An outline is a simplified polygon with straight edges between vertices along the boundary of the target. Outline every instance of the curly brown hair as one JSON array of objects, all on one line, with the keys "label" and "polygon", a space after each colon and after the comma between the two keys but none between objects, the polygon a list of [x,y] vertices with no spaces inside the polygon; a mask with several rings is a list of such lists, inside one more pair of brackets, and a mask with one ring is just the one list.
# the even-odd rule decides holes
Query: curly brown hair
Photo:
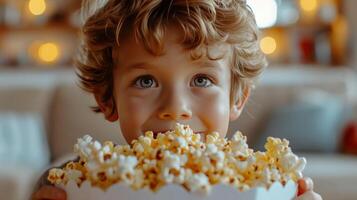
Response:
[{"label": "curly brown hair", "polygon": [[[243,90],[254,87],[254,81],[261,73],[267,64],[264,54],[260,50],[258,37],[259,31],[252,12],[245,0],[103,0],[92,3],[86,0],[82,4],[82,11],[87,15],[81,30],[82,38],[78,59],[76,59],[77,73],[82,88],[90,93],[97,94],[101,91],[100,95],[103,102],[113,100],[112,92],[113,88],[113,69],[114,65],[112,54],[115,47],[119,46],[119,42],[124,32],[129,30],[133,32],[137,40],[141,41],[147,51],[158,56],[162,51],[164,41],[165,29],[169,24],[177,24],[182,30],[184,37],[182,44],[186,49],[191,51],[192,59],[198,59],[202,54],[196,55],[197,50],[203,49],[212,44],[222,42],[229,45],[231,49],[231,92],[230,97],[231,105],[239,100],[244,94]],[[97,105],[91,108],[96,112],[101,112]]]}]

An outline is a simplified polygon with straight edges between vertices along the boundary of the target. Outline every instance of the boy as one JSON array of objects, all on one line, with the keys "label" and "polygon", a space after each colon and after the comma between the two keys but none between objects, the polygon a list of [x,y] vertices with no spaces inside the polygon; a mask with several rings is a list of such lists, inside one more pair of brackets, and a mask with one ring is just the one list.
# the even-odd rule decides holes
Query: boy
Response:
[{"label": "boy", "polygon": [[[216,130],[224,136],[227,132],[229,122],[238,118],[248,98],[254,79],[258,77],[266,66],[265,58],[259,48],[258,31],[253,15],[247,6],[245,0],[109,0],[86,19],[83,29],[84,38],[80,57],[77,62],[78,72],[82,85],[85,90],[94,94],[98,106],[92,109],[97,112],[102,112],[107,120],[113,122],[119,121],[123,135],[128,143],[148,130],[152,130],[156,133],[172,129],[177,122],[189,125],[196,133],[205,134]],[[43,186],[33,195],[33,199],[66,199],[64,192],[52,186]],[[309,179],[299,180],[299,199],[321,199],[318,194],[312,192],[312,181]],[[84,4],[84,8],[94,8]]]}]

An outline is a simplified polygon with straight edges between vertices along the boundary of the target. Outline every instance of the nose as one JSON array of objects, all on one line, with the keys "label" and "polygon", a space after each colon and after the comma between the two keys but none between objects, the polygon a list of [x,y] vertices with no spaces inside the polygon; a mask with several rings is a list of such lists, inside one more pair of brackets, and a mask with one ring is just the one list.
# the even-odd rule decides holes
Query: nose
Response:
[{"label": "nose", "polygon": [[188,99],[183,95],[178,94],[177,92],[172,92],[172,90],[162,102],[162,105],[158,113],[158,115],[159,119],[166,120],[176,120],[174,121],[183,120],[187,120],[191,119],[192,115],[192,111],[189,107],[189,99]]}]

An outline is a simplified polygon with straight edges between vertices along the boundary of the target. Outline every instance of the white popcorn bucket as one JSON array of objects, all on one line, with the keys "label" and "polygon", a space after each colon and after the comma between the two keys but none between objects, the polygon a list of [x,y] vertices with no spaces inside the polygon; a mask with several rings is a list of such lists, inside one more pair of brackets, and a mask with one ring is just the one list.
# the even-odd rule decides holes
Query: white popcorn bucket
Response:
[{"label": "white popcorn bucket", "polygon": [[70,182],[65,186],[61,186],[67,193],[67,199],[70,200],[143,200],[183,200],[181,199],[190,200],[222,200],[224,197],[224,200],[290,200],[294,199],[297,191],[297,184],[290,180],[284,187],[280,182],[276,182],[271,185],[269,189],[262,187],[253,188],[247,191],[243,192],[238,191],[237,189],[227,185],[217,185],[213,186],[209,194],[191,193],[185,190],[182,186],[173,184],[165,186],[155,193],[147,189],[143,189],[135,191],[123,184],[116,184],[104,191],[99,188],[91,186],[89,182],[85,181],[80,188],[74,182]]}]

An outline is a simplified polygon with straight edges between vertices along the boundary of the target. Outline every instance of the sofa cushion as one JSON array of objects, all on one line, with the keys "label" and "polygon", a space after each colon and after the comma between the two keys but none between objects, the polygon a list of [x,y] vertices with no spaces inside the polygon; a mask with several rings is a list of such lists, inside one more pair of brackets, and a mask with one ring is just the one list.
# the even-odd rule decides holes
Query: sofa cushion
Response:
[{"label": "sofa cushion", "polygon": [[99,141],[104,141],[109,140],[114,141],[119,144],[125,143],[125,141],[121,135],[121,133],[118,122],[110,123],[104,119],[104,115],[94,113],[89,107],[95,105],[95,101],[93,96],[81,90],[78,86],[70,84],[62,84],[57,88],[53,103],[51,121],[50,125],[52,128],[49,136],[52,155],[52,159],[54,160],[66,154],[73,152],[73,145],[77,142],[77,138],[81,137],[86,134],[89,134]]},{"label": "sofa cushion", "polygon": [[303,100],[276,108],[270,116],[266,127],[262,132],[262,134],[256,142],[255,149],[264,150],[264,145],[267,137],[272,136],[272,137],[285,138],[290,141],[290,145],[294,151],[327,152],[334,152],[338,149],[343,126],[345,123],[345,114],[343,105],[341,101],[330,96],[322,97],[315,96],[313,102],[312,99],[308,101]]},{"label": "sofa cushion", "polygon": [[[249,145],[254,145],[261,135],[262,132],[265,128],[271,114],[276,108],[293,103],[296,99],[298,94],[302,94],[307,88],[313,90],[320,90],[339,98],[345,103],[348,104],[352,99],[350,83],[351,79],[346,78],[349,72],[344,72],[336,76],[337,73],[328,73],[328,77],[322,70],[318,71],[301,69],[293,73],[294,70],[285,69],[287,72],[280,75],[279,72],[280,68],[270,71],[267,76],[263,76],[263,80],[257,85],[256,89],[252,90],[251,95],[239,119],[230,123],[229,134],[231,134],[238,129],[248,136],[248,141]],[[313,79],[316,75],[317,79]]]},{"label": "sofa cushion", "polygon": [[40,169],[46,166],[49,162],[49,149],[43,122],[42,118],[39,114],[33,113],[0,112],[0,162],[9,164],[25,166]]},{"label": "sofa cushion", "polygon": [[0,111],[21,112],[27,112],[38,113],[42,115],[44,119],[47,119],[50,104],[52,99],[53,89],[49,87],[41,87],[43,88],[37,87],[24,86],[2,87],[0,85],[0,92],[1,96],[0,101]]},{"label": "sofa cushion", "polygon": [[24,165],[39,168],[43,167],[49,163],[49,150],[47,138],[47,132],[49,128],[47,125],[49,113],[49,109],[52,97],[52,87],[34,87],[27,85],[18,85],[14,86],[10,85],[5,86],[3,84],[0,88],[0,92],[1,96],[0,101],[0,158],[1,162],[10,162],[14,164]]}]

